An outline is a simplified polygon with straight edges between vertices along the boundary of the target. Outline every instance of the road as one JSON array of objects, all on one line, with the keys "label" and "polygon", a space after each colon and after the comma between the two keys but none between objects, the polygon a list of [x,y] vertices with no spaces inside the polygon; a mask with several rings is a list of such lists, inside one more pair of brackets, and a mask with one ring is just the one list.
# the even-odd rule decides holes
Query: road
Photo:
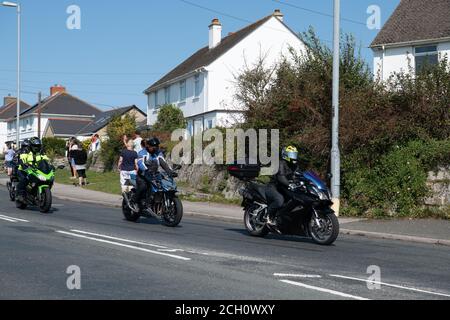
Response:
[{"label": "road", "polygon": [[[448,247],[347,236],[341,236],[333,247],[321,247],[303,238],[274,236],[263,239],[248,237],[241,224],[185,217],[180,227],[173,229],[165,227],[150,219],[143,219],[138,223],[130,223],[123,220],[120,210],[101,206],[82,204],[54,199],[54,211],[46,216],[35,210],[20,211],[8,200],[6,190],[1,186],[0,194],[0,237],[0,299],[113,299],[228,300],[243,299],[247,300],[360,299],[450,299],[450,251]],[[69,290],[67,286],[69,266],[77,266],[80,271],[81,290]],[[381,288],[369,288],[369,266],[377,266],[381,273]]]}]

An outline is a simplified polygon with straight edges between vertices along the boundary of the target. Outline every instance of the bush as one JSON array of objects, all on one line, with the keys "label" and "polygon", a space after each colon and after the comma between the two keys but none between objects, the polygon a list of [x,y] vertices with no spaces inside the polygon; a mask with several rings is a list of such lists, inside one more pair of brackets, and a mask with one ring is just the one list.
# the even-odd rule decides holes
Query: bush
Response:
[{"label": "bush", "polygon": [[391,216],[401,217],[409,216],[415,212],[420,211],[425,199],[430,193],[427,183],[427,173],[439,163],[449,162],[450,156],[450,140],[439,141],[431,140],[429,141],[413,141],[402,147],[394,147],[386,154],[380,157],[373,166],[369,167],[360,161],[360,157],[357,152],[352,156],[346,158],[343,164],[344,178],[343,195],[347,202],[346,212],[355,215],[383,216],[387,213]]},{"label": "bush", "polygon": [[43,138],[42,141],[44,148],[45,152],[48,154],[55,156],[65,156],[66,148],[66,141],[62,139],[54,138]]},{"label": "bush", "polygon": [[[447,58],[442,59],[439,65],[427,69],[413,78],[407,74],[395,74],[386,82],[374,81],[367,64],[362,58],[352,36],[342,35],[340,65],[341,72],[340,95],[340,143],[343,165],[343,202],[348,204],[347,213],[361,215],[371,210],[370,215],[383,216],[387,211],[395,215],[405,215],[419,207],[428,191],[425,184],[427,170],[438,164],[449,164],[447,141],[450,137],[450,65]],[[307,51],[300,55],[292,54],[292,60],[286,60],[275,66],[266,66],[263,60],[246,70],[237,77],[237,100],[244,106],[245,128],[266,129],[280,129],[280,144],[285,145],[296,145],[300,150],[302,159],[309,160],[309,165],[324,177],[330,168],[332,100],[332,51],[318,39],[312,29],[302,35]],[[440,157],[439,154],[446,154],[447,158]]]},{"label": "bush", "polygon": [[114,168],[118,161],[121,150],[124,148],[123,141],[123,136],[125,135],[130,136],[134,134],[136,130],[136,125],[135,118],[128,115],[124,116],[126,117],[115,116],[110,122],[107,129],[108,140],[104,141],[102,145],[101,152],[101,157],[104,162],[105,166],[105,170],[109,171]]},{"label": "bush", "polygon": [[185,118],[181,109],[173,105],[163,105],[160,109],[158,115],[157,121],[154,126],[154,130],[158,131],[171,132],[177,129],[185,129],[187,125]]}]

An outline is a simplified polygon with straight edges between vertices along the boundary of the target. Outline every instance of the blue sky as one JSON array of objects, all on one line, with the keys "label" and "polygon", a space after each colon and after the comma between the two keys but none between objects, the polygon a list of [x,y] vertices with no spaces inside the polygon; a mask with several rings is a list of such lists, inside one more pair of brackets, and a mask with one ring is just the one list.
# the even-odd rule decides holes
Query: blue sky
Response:
[{"label": "blue sky", "polygon": [[[224,35],[241,28],[271,13],[278,7],[285,15],[285,22],[296,32],[305,31],[311,24],[323,40],[330,41],[332,37],[332,18],[307,10],[333,14],[333,0],[281,0],[291,6],[270,0],[188,0],[191,4],[178,0],[133,0],[121,1],[99,0],[22,0],[23,14],[23,99],[29,103],[35,103],[40,90],[46,96],[51,85],[58,83],[66,86],[69,92],[106,110],[113,106],[121,106],[135,104],[144,109],[147,103],[142,91],[179,63],[208,42],[208,26],[212,18],[219,17],[222,23]],[[382,24],[388,19],[400,0],[342,0],[342,31],[353,33],[362,47],[367,47],[379,31],[368,29],[365,25],[368,5],[378,5],[381,9]],[[16,41],[16,15],[12,8],[0,7],[0,96],[15,95]],[[81,30],[70,30],[66,28],[67,7],[74,4],[81,8]],[[372,54],[370,49],[363,48],[362,53],[371,66]]]}]

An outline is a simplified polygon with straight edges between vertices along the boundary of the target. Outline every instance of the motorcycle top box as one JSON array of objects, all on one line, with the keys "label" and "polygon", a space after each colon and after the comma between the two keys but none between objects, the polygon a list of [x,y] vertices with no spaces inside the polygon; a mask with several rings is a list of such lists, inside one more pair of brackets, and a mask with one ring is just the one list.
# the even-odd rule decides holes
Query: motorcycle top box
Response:
[{"label": "motorcycle top box", "polygon": [[228,167],[228,171],[230,175],[241,180],[250,180],[255,179],[260,176],[261,168],[259,165],[243,164],[235,164],[233,165],[229,165]]}]

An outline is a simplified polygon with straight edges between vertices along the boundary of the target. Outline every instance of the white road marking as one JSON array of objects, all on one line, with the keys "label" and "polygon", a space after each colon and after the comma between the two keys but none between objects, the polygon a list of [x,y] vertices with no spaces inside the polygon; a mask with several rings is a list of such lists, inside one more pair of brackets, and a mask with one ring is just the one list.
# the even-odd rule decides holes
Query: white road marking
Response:
[{"label": "white road marking", "polygon": [[57,233],[63,234],[71,236],[85,239],[109,244],[127,248],[135,250],[141,251],[158,255],[160,255],[172,258],[185,261],[189,261],[192,259],[180,256],[164,253],[143,248],[112,241],[91,237],[79,234],[69,232],[61,231],[57,231]]},{"label": "white road marking", "polygon": [[450,297],[450,294],[446,294],[437,292],[430,291],[414,288],[397,285],[380,282],[357,278],[344,276],[336,275],[329,275],[332,277],[351,280],[369,283],[373,284],[377,284],[395,288],[424,293],[428,294],[441,296],[446,297]]},{"label": "white road marking", "polygon": [[293,278],[322,278],[322,276],[318,275],[300,274],[288,274],[278,273],[274,273],[275,278],[276,277]]},{"label": "white road marking", "polygon": [[341,292],[319,287],[308,285],[298,282],[296,282],[288,280],[279,280],[282,282],[296,286],[302,287],[308,289],[331,294],[336,295],[342,297],[349,298],[357,300],[370,300],[365,298],[348,294]]},{"label": "white road marking", "polygon": [[18,221],[10,219],[5,218],[0,216],[0,220],[8,221],[9,222],[13,223],[17,223]]},{"label": "white road marking", "polygon": [[72,232],[78,233],[86,235],[94,236],[103,238],[107,239],[116,240],[118,241],[130,243],[142,245],[156,248],[165,250],[169,248],[162,246],[144,242],[137,241],[121,238],[110,236],[99,234],[84,231],[76,230],[69,230]]},{"label": "white road marking", "polygon": [[29,223],[29,221],[27,220],[17,218],[3,215],[0,215],[0,219],[1,219],[9,221],[18,222],[22,222]]}]

